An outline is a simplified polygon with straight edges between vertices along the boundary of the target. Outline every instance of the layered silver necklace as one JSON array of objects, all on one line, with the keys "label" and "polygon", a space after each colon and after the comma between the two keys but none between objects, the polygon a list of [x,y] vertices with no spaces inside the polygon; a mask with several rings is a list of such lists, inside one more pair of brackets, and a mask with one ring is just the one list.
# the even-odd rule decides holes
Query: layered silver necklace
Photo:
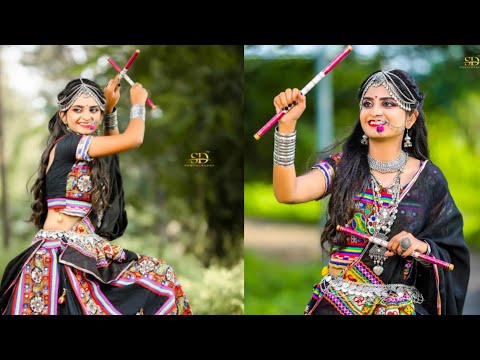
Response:
[{"label": "layered silver necklace", "polygon": [[[400,201],[401,186],[400,181],[400,177],[404,167],[408,160],[408,154],[403,151],[398,158],[390,162],[382,162],[374,159],[368,155],[368,160],[370,169],[385,173],[397,172],[393,182],[389,187],[384,187],[372,173],[371,176],[371,185],[374,203],[374,212],[376,227],[375,236],[384,240],[388,241],[387,234],[390,233],[398,211],[398,205]],[[384,270],[383,265],[387,258],[385,255],[387,248],[374,244],[369,251],[369,255],[375,264],[373,270],[375,274],[379,276]],[[386,207],[382,199],[381,190],[382,188],[392,195],[390,206]]]},{"label": "layered silver necklace", "polygon": [[367,156],[370,169],[378,171],[382,173],[392,173],[398,171],[404,167],[408,159],[408,154],[402,150],[400,154],[397,158],[392,161],[386,162],[380,161],[375,159],[368,154]]}]

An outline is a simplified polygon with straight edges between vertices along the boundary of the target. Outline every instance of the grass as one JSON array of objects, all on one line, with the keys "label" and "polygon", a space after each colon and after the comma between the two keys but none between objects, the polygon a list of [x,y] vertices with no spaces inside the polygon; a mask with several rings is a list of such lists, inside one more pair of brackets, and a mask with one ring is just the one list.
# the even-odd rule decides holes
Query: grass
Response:
[{"label": "grass", "polygon": [[321,270],[323,266],[320,262],[300,263],[292,264],[269,258],[254,253],[256,252],[245,250],[245,314],[254,315],[302,315],[303,311],[311,296],[313,285],[317,283],[321,280]]}]

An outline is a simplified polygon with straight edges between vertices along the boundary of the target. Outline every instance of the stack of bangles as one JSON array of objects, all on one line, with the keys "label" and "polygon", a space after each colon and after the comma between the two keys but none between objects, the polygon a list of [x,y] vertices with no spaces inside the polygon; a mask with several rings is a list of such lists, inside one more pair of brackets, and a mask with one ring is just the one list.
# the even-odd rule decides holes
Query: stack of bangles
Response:
[{"label": "stack of bangles", "polygon": [[105,114],[104,119],[104,129],[107,130],[114,130],[118,127],[117,112],[116,108],[115,107],[111,114]]},{"label": "stack of bangles", "polygon": [[275,164],[286,167],[294,164],[295,157],[296,137],[296,131],[290,134],[282,134],[278,132],[278,125],[275,129],[274,141],[274,145],[273,160]]}]

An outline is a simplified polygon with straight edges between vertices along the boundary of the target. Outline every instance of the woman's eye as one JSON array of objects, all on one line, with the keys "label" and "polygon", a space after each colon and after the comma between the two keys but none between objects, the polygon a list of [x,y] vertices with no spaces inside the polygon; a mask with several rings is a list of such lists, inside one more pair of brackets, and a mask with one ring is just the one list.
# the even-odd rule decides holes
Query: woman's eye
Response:
[{"label": "woman's eye", "polygon": [[386,107],[393,107],[397,105],[393,102],[391,101],[386,101],[382,104]]},{"label": "woman's eye", "polygon": [[369,101],[366,101],[362,102],[362,107],[371,107],[372,103]]}]

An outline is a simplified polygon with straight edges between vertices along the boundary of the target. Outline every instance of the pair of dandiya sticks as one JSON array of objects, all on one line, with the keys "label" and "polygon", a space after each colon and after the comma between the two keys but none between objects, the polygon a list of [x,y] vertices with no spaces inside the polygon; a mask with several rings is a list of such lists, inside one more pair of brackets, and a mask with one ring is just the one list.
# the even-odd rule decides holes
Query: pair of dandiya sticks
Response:
[{"label": "pair of dandiya sticks", "polygon": [[[301,90],[301,94],[305,96],[315,85],[319,82],[336,66],[354,49],[349,45],[340,53],[319,73]],[[343,232],[368,241],[384,247],[388,247],[388,241],[361,233],[355,230],[337,224],[336,230],[342,232]],[[291,105],[283,109],[269,120],[254,136],[257,141],[282,118],[296,103],[294,101]],[[411,255],[411,256],[442,267],[450,270],[454,270],[454,265],[428,255],[422,254],[414,250]]]},{"label": "pair of dandiya sticks", "polygon": [[[127,75],[127,72],[130,67],[140,52],[138,48],[133,54],[126,64],[123,69],[119,67],[117,63],[111,58],[108,58],[108,62],[120,73],[119,82],[119,84],[123,77],[131,86],[135,85],[131,78]],[[156,106],[149,97],[148,99],[147,97],[146,102],[152,109],[156,109]]]}]

